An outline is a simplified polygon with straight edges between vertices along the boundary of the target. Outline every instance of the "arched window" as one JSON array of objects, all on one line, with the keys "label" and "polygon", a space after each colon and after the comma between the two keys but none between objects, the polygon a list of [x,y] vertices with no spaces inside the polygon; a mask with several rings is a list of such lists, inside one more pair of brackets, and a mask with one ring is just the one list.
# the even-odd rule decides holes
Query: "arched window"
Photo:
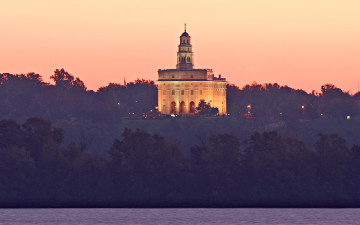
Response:
[{"label": "arched window", "polygon": [[187,60],[187,62],[190,62],[190,57],[188,57]]},{"label": "arched window", "polygon": [[183,100],[180,104],[180,114],[186,113],[186,106],[184,101]]},{"label": "arched window", "polygon": [[176,103],[173,101],[171,104],[171,109],[170,113],[172,114],[176,114]]},{"label": "arched window", "polygon": [[190,113],[195,113],[195,104],[192,100],[190,103]]},{"label": "arched window", "polygon": [[166,105],[163,105],[162,111],[163,113],[167,113],[166,109]]}]

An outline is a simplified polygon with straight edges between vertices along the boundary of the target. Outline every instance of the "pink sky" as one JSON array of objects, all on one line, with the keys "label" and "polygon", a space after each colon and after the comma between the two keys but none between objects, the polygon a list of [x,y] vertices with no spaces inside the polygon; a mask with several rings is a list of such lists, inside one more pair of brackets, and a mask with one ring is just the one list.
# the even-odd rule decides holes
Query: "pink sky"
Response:
[{"label": "pink sky", "polygon": [[216,74],[222,74],[228,81],[241,87],[254,81],[258,83],[273,82],[308,91],[314,90],[319,91],[322,84],[330,83],[356,94],[360,77],[360,0],[354,0],[243,0],[184,0],[178,1],[166,0],[23,0],[13,0],[0,3],[0,73],[17,73],[38,72],[47,81],[56,68],[63,68],[83,80],[88,88],[94,90],[111,82],[122,83],[125,75],[127,82],[139,78],[157,80],[157,69],[175,68],[177,47],[185,21],[192,40],[196,68],[212,68]]}]

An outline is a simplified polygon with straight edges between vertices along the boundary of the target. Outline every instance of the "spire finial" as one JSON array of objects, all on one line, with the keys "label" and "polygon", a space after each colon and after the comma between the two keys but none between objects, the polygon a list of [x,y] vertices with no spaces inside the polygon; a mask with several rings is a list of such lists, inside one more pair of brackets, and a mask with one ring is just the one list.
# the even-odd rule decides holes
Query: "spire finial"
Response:
[{"label": "spire finial", "polygon": [[186,23],[184,23],[184,30],[186,33]]}]

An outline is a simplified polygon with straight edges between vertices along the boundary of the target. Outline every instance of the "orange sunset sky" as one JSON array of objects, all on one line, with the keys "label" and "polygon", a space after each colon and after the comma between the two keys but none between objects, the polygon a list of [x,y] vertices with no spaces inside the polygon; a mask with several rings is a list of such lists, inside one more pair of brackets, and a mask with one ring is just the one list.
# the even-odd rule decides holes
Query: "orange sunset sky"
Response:
[{"label": "orange sunset sky", "polygon": [[0,72],[19,73],[36,72],[42,75],[45,81],[49,81],[49,77],[56,68],[63,68],[83,80],[88,88],[95,90],[112,82],[122,83],[125,75],[127,82],[139,78],[157,80],[157,69],[175,68],[177,47],[184,23],[187,22],[187,32],[191,34],[196,68],[213,68],[215,75],[222,74],[228,81],[241,87],[254,81],[258,83],[273,82],[308,91],[320,91],[321,84],[330,83],[352,93],[357,93],[360,76],[360,0],[192,0],[68,0],[3,0],[0,4]]}]

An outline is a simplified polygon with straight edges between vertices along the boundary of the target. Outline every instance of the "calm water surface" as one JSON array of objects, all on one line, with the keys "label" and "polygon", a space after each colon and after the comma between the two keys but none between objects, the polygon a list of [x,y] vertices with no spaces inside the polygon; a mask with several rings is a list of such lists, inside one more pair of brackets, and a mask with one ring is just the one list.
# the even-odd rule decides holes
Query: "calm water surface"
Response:
[{"label": "calm water surface", "polygon": [[327,225],[328,224],[344,225],[351,224],[360,224],[360,209],[0,209],[0,224],[20,225],[24,224],[37,225],[49,224],[50,225],[84,225],[107,224],[123,224],[127,225],[148,224],[165,225],[184,224],[188,225],[222,224],[226,225],[235,224],[304,224],[308,225],[313,224]]}]

